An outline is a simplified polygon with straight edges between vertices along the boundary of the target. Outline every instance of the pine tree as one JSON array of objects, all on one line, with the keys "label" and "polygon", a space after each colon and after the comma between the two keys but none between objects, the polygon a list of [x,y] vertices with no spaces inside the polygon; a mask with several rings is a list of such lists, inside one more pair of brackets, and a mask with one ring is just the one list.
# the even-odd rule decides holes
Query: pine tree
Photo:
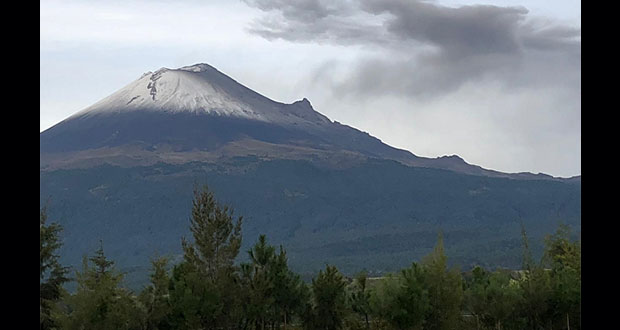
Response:
[{"label": "pine tree", "polygon": [[241,323],[254,324],[256,329],[262,329],[268,326],[277,327],[283,322],[285,330],[292,315],[300,314],[300,308],[302,304],[304,284],[299,276],[288,269],[288,260],[285,251],[281,245],[277,254],[275,247],[267,243],[266,235],[260,235],[258,241],[248,252],[250,262],[241,264],[241,278],[244,316],[248,319]]},{"label": "pine tree", "polygon": [[365,271],[358,273],[355,277],[354,286],[349,299],[350,299],[351,308],[352,308],[354,312],[358,314],[364,318],[366,329],[370,329],[369,317],[370,311],[370,294],[369,290],[367,286],[367,273]]},{"label": "pine tree", "polygon": [[486,271],[480,267],[475,267],[473,271],[473,278],[469,284],[465,294],[465,302],[466,310],[470,311],[475,318],[478,330],[482,326],[486,328],[499,330],[507,328],[519,328],[517,309],[521,299],[520,290],[517,283],[511,279],[510,274],[505,271],[498,270],[492,273]]},{"label": "pine tree", "polygon": [[286,330],[292,316],[301,314],[301,309],[305,295],[305,285],[298,274],[296,274],[288,268],[288,261],[285,250],[280,245],[279,252],[273,260],[272,275],[274,286],[274,298],[275,314],[277,318],[277,324],[281,319],[284,324],[284,330]]},{"label": "pine tree", "polygon": [[457,328],[461,318],[461,303],[463,298],[462,279],[460,272],[456,269],[448,269],[447,260],[444,249],[442,233],[439,233],[437,242],[433,252],[424,258],[421,263],[424,271],[426,288],[428,289],[429,307],[425,320],[425,329],[433,330],[452,329]]},{"label": "pine tree", "polygon": [[226,274],[232,272],[234,261],[238,254],[241,244],[241,231],[242,217],[238,217],[235,223],[233,219],[233,211],[226,205],[220,205],[215,199],[213,192],[205,185],[202,190],[194,189],[194,196],[190,222],[190,229],[194,239],[194,244],[190,243],[183,237],[182,242],[185,260],[193,264],[209,278],[214,281],[222,272]]},{"label": "pine tree", "polygon": [[150,276],[150,283],[140,294],[139,299],[144,309],[146,330],[152,330],[169,329],[170,327],[168,320],[171,312],[171,307],[169,297],[169,284],[170,280],[167,269],[169,259],[165,257],[161,257],[151,260],[152,272]]},{"label": "pine tree", "polygon": [[173,267],[169,288],[169,295],[171,310],[168,318],[172,329],[214,329],[217,323],[221,321],[224,305],[221,297],[222,291],[214,283],[210,281],[189,262],[184,261]]},{"label": "pine tree", "polygon": [[113,274],[112,270],[114,263],[113,261],[107,259],[104,253],[103,246],[103,241],[100,240],[100,247],[95,253],[89,260],[94,264],[93,273],[92,271],[93,279],[98,283],[103,281],[106,276],[110,276],[112,278],[118,279],[119,283],[122,278],[122,274]]},{"label": "pine tree", "polygon": [[321,270],[317,276],[312,281],[311,290],[312,288],[313,303],[310,311],[305,315],[304,326],[308,329],[318,329],[333,330],[342,328],[344,315],[346,310],[346,295],[345,290],[346,282],[344,278],[337,269],[336,267],[327,265],[325,271]]},{"label": "pine tree", "polygon": [[465,284],[466,288],[464,292],[464,304],[465,310],[471,314],[475,319],[476,329],[480,329],[481,323],[484,323],[487,316],[488,307],[488,302],[486,294],[486,289],[489,283],[489,272],[479,266],[473,268],[471,277]]},{"label": "pine tree", "polygon": [[66,299],[69,311],[64,321],[64,328],[69,329],[142,329],[142,317],[136,301],[133,297],[131,292],[121,286],[124,275],[114,269],[114,262],[105,257],[102,241],[101,246],[90,258],[84,257],[82,272],[75,272],[78,286],[76,293]]},{"label": "pine tree", "polygon": [[275,285],[273,275],[273,268],[275,257],[275,248],[267,243],[265,235],[260,235],[257,243],[248,252],[250,263],[244,265],[244,274],[247,279],[248,299],[247,303],[249,304],[248,313],[248,317],[255,325],[256,329],[264,329],[265,327],[274,316],[275,299],[274,295]]},{"label": "pine tree", "polygon": [[59,301],[62,291],[62,285],[70,280],[67,276],[69,271],[69,267],[63,267],[59,261],[59,256],[55,253],[61,246],[59,235],[62,228],[58,223],[52,223],[46,226],[47,216],[46,206],[40,210],[40,329],[52,329],[57,327],[57,322],[54,318],[51,311],[54,304]]},{"label": "pine tree", "polygon": [[546,263],[551,269],[550,275],[552,291],[549,304],[553,315],[552,316],[557,327],[565,327],[571,329],[581,329],[581,244],[580,240],[572,241],[570,228],[566,225],[561,225],[553,235],[548,235],[545,239],[545,251],[544,255]]},{"label": "pine tree", "polygon": [[424,270],[420,265],[413,263],[411,267],[403,269],[399,274],[390,274],[381,281],[378,287],[371,296],[370,301],[373,313],[386,322],[394,329],[421,329],[425,321],[426,315],[431,307],[427,288]]},{"label": "pine tree", "polygon": [[551,290],[550,275],[544,268],[541,262],[535,262],[529,248],[529,241],[524,227],[522,224],[523,259],[523,268],[519,281],[519,285],[522,297],[521,301],[520,310],[522,316],[525,320],[527,329],[536,330],[541,326],[547,326],[551,322],[549,300],[551,296]]},{"label": "pine tree", "polygon": [[217,202],[213,194],[206,185],[201,189],[195,188],[190,220],[190,230],[194,239],[192,244],[183,237],[182,244],[184,255],[184,263],[173,270],[173,278],[171,290],[171,297],[174,303],[181,303],[184,307],[180,309],[176,306],[173,310],[177,322],[186,322],[176,326],[181,327],[211,329],[221,327],[230,327],[238,323],[236,319],[239,312],[239,280],[234,261],[238,254],[241,244],[241,231],[242,217],[238,217],[235,222],[232,209]]}]

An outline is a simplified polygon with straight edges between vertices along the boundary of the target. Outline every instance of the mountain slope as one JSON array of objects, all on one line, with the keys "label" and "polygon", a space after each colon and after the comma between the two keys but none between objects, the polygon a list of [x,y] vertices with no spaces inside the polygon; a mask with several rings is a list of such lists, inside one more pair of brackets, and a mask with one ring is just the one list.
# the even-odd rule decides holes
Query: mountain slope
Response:
[{"label": "mountain slope", "polygon": [[191,238],[189,223],[193,186],[207,183],[219,201],[232,206],[236,215],[243,216],[243,241],[239,259],[244,260],[259,234],[265,234],[271,243],[286,248],[291,265],[296,271],[310,274],[330,263],[350,275],[365,269],[375,274],[401,269],[431,251],[439,231],[443,232],[449,261],[465,270],[476,264],[491,268],[498,267],[519,268],[522,252],[520,229],[524,225],[535,253],[540,251],[543,235],[553,233],[560,222],[569,224],[577,234],[581,229],[581,185],[547,180],[517,180],[468,175],[445,170],[411,167],[393,161],[375,160],[341,169],[319,167],[304,160],[261,160],[255,157],[235,157],[218,163],[192,162],[174,165],[162,163],[127,168],[105,165],[81,169],[66,169],[41,172],[41,204],[48,202],[49,217],[63,225],[61,255],[64,264],[79,267],[82,254],[96,251],[100,238],[104,242],[107,254],[140,285],[148,280],[149,258],[157,254],[178,257],[182,254],[181,237]]},{"label": "mountain slope", "polygon": [[273,101],[240,84],[207,64],[198,64],[175,69],[162,68],[154,72],[147,72],[138,79],[116,92],[78,113],[74,117],[88,116],[98,114],[110,114],[141,110],[170,113],[181,113],[208,114],[248,119],[273,123],[290,124],[317,124],[330,122],[327,118],[312,110],[307,100],[302,101],[289,105]]},{"label": "mountain slope", "polygon": [[257,155],[270,159],[303,159],[334,167],[349,166],[371,158],[395,160],[409,166],[445,169],[467,174],[520,179],[544,179],[561,180],[550,176],[525,173],[511,174],[485,169],[467,163],[458,156],[431,158],[418,157],[410,152],[391,147],[369,134],[331,120],[314,110],[307,98],[288,104],[276,102],[249,89],[207,64],[198,64],[175,69],[162,68],[154,72],[148,72],[111,95],[70,117],[40,134],[41,169],[81,167],[110,163],[127,166],[153,164],[159,161],[178,163],[200,160],[204,161],[231,156]]},{"label": "mountain slope", "polygon": [[440,230],[444,233],[447,251],[451,261],[464,267],[479,264],[489,267],[518,267],[521,254],[520,224],[525,225],[534,246],[561,222],[570,224],[579,233],[581,225],[581,178],[561,179],[542,174],[497,172],[469,164],[456,155],[428,159],[390,146],[362,131],[330,120],[315,110],[307,99],[288,104],[273,101],[251,90],[205,63],[176,69],[163,69],[146,73],[118,91],[61,122],[40,134],[40,205],[47,205],[49,218],[63,225],[61,255],[63,264],[79,267],[82,255],[94,252],[102,239],[107,253],[123,271],[129,272],[132,283],[137,289],[148,279],[149,257],[168,253],[179,258],[181,237],[189,237],[189,218],[193,185],[208,183],[220,201],[235,207],[235,214],[244,216],[242,252],[247,250],[260,234],[266,234],[272,244],[283,244],[296,271],[311,274],[329,262],[349,274],[365,269],[375,274],[404,267],[430,251]]}]

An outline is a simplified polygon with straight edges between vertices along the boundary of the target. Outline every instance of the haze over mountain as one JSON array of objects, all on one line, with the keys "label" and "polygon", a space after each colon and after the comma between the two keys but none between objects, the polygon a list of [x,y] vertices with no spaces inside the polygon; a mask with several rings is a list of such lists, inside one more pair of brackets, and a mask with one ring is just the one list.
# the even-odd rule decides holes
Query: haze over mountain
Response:
[{"label": "haze over mountain", "polygon": [[288,104],[276,102],[249,89],[207,64],[198,64],[175,69],[164,68],[146,73],[111,95],[40,133],[40,205],[48,205],[49,218],[63,225],[61,257],[66,264],[77,267],[83,255],[91,253],[102,239],[108,255],[139,285],[148,278],[149,258],[157,254],[180,255],[180,238],[188,235],[193,185],[207,183],[221,201],[230,205],[244,218],[242,252],[254,243],[259,234],[266,234],[272,244],[284,244],[293,269],[310,275],[330,262],[347,274],[365,269],[377,274],[406,266],[434,247],[437,231],[443,231],[450,261],[466,266],[480,264],[489,267],[519,267],[521,252],[521,224],[527,228],[534,247],[560,223],[566,223],[581,232],[581,176],[568,179],[529,173],[503,173],[468,164],[456,155],[433,158],[419,157],[408,151],[391,147],[369,134],[331,120],[315,110],[307,99]]}]

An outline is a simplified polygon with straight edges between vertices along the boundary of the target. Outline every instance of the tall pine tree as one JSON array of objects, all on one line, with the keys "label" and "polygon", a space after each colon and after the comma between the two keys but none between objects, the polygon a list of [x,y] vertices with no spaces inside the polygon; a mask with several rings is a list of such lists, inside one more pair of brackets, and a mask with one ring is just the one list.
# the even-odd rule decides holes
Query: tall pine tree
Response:
[{"label": "tall pine tree", "polygon": [[370,292],[368,288],[367,274],[364,270],[356,275],[349,298],[350,305],[353,311],[364,318],[365,325],[366,329],[370,329],[369,315],[371,311],[370,308]]},{"label": "tall pine tree", "polygon": [[525,319],[525,329],[537,330],[541,327],[547,327],[551,326],[551,321],[550,299],[552,291],[549,272],[545,270],[542,262],[535,262],[529,247],[529,241],[524,227],[522,224],[523,260],[523,270],[520,272],[519,285],[522,297],[520,307],[521,316]]},{"label": "tall pine tree", "polygon": [[232,273],[234,261],[238,254],[241,244],[241,231],[242,217],[238,217],[235,222],[233,218],[233,211],[228,205],[218,204],[212,191],[205,185],[202,190],[195,188],[190,221],[190,230],[194,239],[193,244],[182,238],[182,244],[185,260],[194,265],[210,279],[215,281],[220,275]]},{"label": "tall pine tree", "polygon": [[130,330],[143,328],[142,320],[144,319],[133,296],[132,292],[121,286],[124,275],[115,270],[113,261],[109,260],[105,255],[102,241],[100,247],[91,258],[84,257],[82,272],[75,272],[78,286],[76,293],[67,299],[68,311],[63,328],[70,329],[123,329]]},{"label": "tall pine tree", "polygon": [[430,308],[428,291],[426,287],[424,270],[420,265],[413,263],[411,267],[403,269],[399,274],[390,274],[383,279],[371,296],[370,300],[373,312],[377,316],[385,321],[394,329],[421,329],[427,314]]},{"label": "tall pine tree", "polygon": [[139,296],[139,300],[144,310],[145,318],[145,330],[156,330],[171,329],[168,318],[171,312],[171,308],[169,296],[169,285],[170,279],[168,273],[167,267],[169,259],[165,257],[154,258],[151,262],[152,266],[152,272],[150,276],[150,284],[142,290]]},{"label": "tall pine tree", "polygon": [[461,303],[463,298],[462,279],[460,272],[456,269],[448,269],[447,261],[447,257],[445,253],[442,234],[440,231],[436,245],[432,253],[428,255],[422,260],[421,265],[424,271],[425,284],[428,291],[429,305],[426,316],[424,328],[430,330],[457,329],[461,318]]},{"label": "tall pine tree", "polygon": [[45,206],[40,211],[40,329],[52,329],[57,327],[57,323],[52,314],[52,307],[60,298],[63,284],[69,281],[67,275],[69,271],[69,267],[64,267],[60,264],[58,255],[56,254],[61,245],[59,234],[62,229],[60,225],[56,223],[46,224],[47,218],[47,211]]},{"label": "tall pine tree", "polygon": [[236,326],[240,307],[239,297],[240,283],[234,262],[239,252],[242,239],[241,232],[242,216],[234,219],[232,208],[217,202],[212,191],[206,185],[201,189],[195,188],[190,220],[190,230],[193,236],[193,243],[182,238],[182,246],[184,253],[184,262],[173,270],[173,276],[171,290],[171,298],[175,302],[184,304],[183,308],[172,309],[178,327],[211,329]]},{"label": "tall pine tree", "polygon": [[331,266],[327,265],[325,270],[320,271],[316,278],[312,279],[311,289],[313,301],[311,306],[304,316],[304,325],[306,329],[317,329],[332,330],[341,329],[346,311],[346,293],[345,289],[346,283],[345,279],[335,266]]},{"label": "tall pine tree", "polygon": [[550,308],[554,321],[554,328],[559,327],[564,327],[568,329],[581,329],[581,244],[580,240],[572,240],[570,227],[566,225],[561,225],[553,235],[548,235],[545,239],[545,262],[550,268],[551,283],[552,291],[550,301]]}]

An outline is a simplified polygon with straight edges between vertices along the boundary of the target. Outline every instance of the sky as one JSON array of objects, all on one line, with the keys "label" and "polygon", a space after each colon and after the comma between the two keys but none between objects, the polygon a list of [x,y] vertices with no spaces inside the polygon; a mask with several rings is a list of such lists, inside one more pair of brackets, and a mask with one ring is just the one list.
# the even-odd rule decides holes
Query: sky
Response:
[{"label": "sky", "polygon": [[404,0],[135,0],[40,0],[40,132],[50,127],[118,90],[147,72],[164,67],[173,68],[206,62],[246,86],[276,101],[288,103],[307,98],[316,110],[334,120],[369,133],[386,143],[424,157],[459,155],[468,163],[499,171],[543,173],[561,177],[581,176],[581,1],[569,0],[538,1],[528,0],[455,0],[433,1]]}]

